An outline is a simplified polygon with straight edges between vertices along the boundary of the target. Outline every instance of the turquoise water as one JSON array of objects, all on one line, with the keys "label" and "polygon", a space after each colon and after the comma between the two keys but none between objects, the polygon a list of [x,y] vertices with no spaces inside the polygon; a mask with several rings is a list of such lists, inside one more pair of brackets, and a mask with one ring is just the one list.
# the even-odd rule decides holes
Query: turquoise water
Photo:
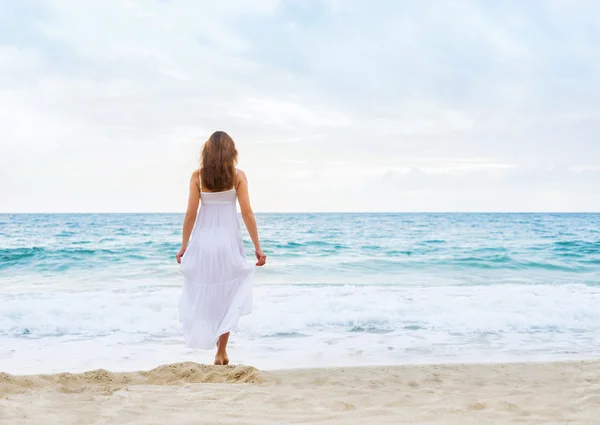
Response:
[{"label": "turquoise water", "polygon": [[[265,252],[269,255],[268,266],[256,271],[254,313],[243,320],[237,334],[232,339],[232,353],[239,361],[265,368],[281,367],[539,359],[598,356],[600,346],[600,214],[259,214],[257,218]],[[91,367],[129,369],[182,360],[210,361],[211,353],[184,350],[175,312],[182,279],[173,257],[179,246],[182,215],[172,214],[36,214],[32,215],[0,215],[0,357],[5,370],[23,372],[84,369]]]}]

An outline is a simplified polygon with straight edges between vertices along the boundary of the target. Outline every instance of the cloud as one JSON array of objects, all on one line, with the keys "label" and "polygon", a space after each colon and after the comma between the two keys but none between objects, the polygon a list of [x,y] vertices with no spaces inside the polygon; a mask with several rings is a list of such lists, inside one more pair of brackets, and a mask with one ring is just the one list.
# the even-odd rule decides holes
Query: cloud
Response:
[{"label": "cloud", "polygon": [[[94,3],[69,0],[0,3],[0,59],[0,211],[178,211],[184,207],[188,175],[197,165],[200,144],[217,127],[231,133],[238,142],[242,167],[249,175],[256,210],[425,210],[523,210],[599,210],[600,203],[592,193],[598,186],[600,119],[596,106],[600,91],[600,31],[595,23],[600,7],[594,1],[566,2],[557,0],[495,3],[471,0],[428,3],[419,1],[389,2],[239,0],[224,2],[194,1],[109,0]],[[492,197],[489,185],[499,188]]]}]

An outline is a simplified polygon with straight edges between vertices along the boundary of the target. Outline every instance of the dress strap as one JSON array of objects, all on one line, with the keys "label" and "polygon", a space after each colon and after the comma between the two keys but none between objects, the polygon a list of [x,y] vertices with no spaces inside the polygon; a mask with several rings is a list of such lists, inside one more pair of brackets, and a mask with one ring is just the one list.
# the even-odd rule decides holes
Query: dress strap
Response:
[{"label": "dress strap", "polygon": [[202,192],[202,184],[201,175],[201,171],[199,168],[198,176],[198,180],[200,193]]}]

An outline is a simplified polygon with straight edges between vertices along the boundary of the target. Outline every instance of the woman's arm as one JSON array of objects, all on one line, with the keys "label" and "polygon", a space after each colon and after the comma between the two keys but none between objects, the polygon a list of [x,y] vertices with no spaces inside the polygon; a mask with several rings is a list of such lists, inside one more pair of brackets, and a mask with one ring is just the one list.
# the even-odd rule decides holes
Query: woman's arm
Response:
[{"label": "woman's arm", "polygon": [[259,237],[255,217],[250,204],[247,178],[244,172],[240,170],[238,170],[236,189],[242,217],[251,239],[254,245],[257,261],[256,266],[263,266],[266,262],[266,256],[260,246]]},{"label": "woman's arm", "polygon": [[195,222],[200,200],[199,171],[195,171],[190,178],[188,203],[183,225],[182,236],[182,242],[181,247],[176,256],[177,262],[181,264],[181,258],[184,254]]}]

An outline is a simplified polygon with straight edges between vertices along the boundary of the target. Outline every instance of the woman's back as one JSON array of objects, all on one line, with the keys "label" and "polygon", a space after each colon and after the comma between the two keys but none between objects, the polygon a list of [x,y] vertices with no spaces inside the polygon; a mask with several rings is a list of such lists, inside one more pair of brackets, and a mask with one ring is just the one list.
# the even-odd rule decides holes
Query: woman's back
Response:
[{"label": "woman's back", "polygon": [[218,192],[208,192],[202,191],[200,195],[201,196],[200,205],[197,216],[196,227],[200,227],[204,230],[214,229],[229,230],[238,230],[236,234],[241,237],[236,205],[237,197],[237,192],[234,188],[230,190]]}]

